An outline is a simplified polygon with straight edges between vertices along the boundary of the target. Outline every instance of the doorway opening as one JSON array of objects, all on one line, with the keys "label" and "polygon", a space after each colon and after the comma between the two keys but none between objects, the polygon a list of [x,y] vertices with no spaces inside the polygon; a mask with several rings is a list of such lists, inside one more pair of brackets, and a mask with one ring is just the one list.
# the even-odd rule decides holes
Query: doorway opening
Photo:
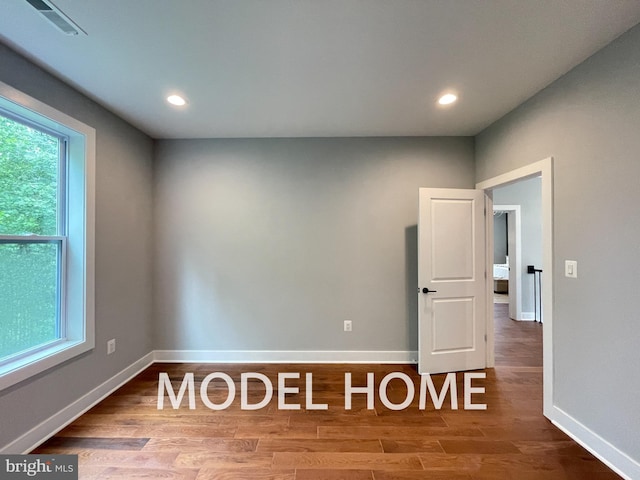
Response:
[{"label": "doorway opening", "polygon": [[[495,357],[496,367],[537,367],[541,374],[542,362],[542,325],[536,321],[537,299],[533,294],[536,284],[531,282],[532,278],[528,271],[529,264],[536,270],[541,270],[542,263],[541,224],[540,206],[541,202],[540,177],[517,181],[507,186],[493,189],[494,251],[493,261]],[[506,297],[506,303],[499,298]],[[495,291],[506,292],[501,295]]]},{"label": "doorway opening", "polygon": [[493,281],[494,303],[508,303],[509,318],[516,320],[526,320],[530,318],[522,312],[522,276],[517,273],[522,271],[522,217],[520,204],[509,205],[505,204],[497,205],[494,200],[493,211],[493,220],[494,224],[493,233],[494,244],[493,253]]},{"label": "doorway opening", "polygon": [[[476,188],[485,191],[487,211],[493,211],[493,194],[499,188],[508,186],[524,180],[540,177],[541,201],[540,205],[541,227],[540,231],[541,255],[541,268],[535,265],[539,269],[547,273],[542,283],[540,295],[541,299],[540,316],[544,319],[543,340],[543,414],[550,418],[553,401],[553,355],[552,340],[553,304],[553,277],[552,273],[553,257],[552,239],[553,191],[552,167],[553,161],[550,157],[545,159],[477,184]],[[495,367],[495,332],[493,294],[493,281],[487,281],[487,310],[486,314],[487,322],[487,367]],[[491,273],[493,269],[494,244],[493,215],[486,215],[486,256],[487,260],[486,271]]]}]

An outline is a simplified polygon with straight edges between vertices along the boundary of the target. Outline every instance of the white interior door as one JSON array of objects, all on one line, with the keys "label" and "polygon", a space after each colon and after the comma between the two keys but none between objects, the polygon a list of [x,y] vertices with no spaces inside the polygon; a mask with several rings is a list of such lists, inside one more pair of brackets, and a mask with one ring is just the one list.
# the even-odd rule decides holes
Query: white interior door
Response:
[{"label": "white interior door", "polygon": [[484,190],[443,189],[421,188],[419,194],[418,260],[419,361],[418,368],[420,373],[436,373],[480,369],[486,367],[486,310],[485,247]]}]

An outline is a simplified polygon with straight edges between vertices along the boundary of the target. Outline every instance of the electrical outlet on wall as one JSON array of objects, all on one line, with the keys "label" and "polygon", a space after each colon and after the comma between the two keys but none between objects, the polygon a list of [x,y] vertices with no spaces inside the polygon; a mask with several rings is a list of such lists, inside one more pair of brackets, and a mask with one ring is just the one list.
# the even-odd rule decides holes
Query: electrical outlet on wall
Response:
[{"label": "electrical outlet on wall", "polygon": [[107,354],[110,355],[114,353],[116,349],[116,340],[114,339],[112,339],[107,342]]},{"label": "electrical outlet on wall", "polygon": [[344,323],[344,331],[347,332],[351,332],[352,330],[352,321],[350,320],[345,320]]}]

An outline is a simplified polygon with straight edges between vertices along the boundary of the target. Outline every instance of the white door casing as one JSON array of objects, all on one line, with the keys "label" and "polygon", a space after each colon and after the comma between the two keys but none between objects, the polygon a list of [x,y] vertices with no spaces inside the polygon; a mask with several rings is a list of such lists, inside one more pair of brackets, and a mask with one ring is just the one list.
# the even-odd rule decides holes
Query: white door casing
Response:
[{"label": "white door casing", "polygon": [[[542,201],[543,272],[547,272],[542,287],[542,318],[544,318],[543,341],[543,412],[545,416],[553,421],[564,418],[564,414],[559,412],[553,404],[554,376],[553,345],[553,249],[553,157],[549,157],[542,160],[483,181],[476,184],[476,188],[485,191],[490,199],[493,189],[541,175]],[[487,362],[488,366],[493,366],[494,362],[493,347],[494,328],[492,314],[486,320],[490,324],[487,330],[489,348]],[[491,242],[487,241],[487,261],[489,262],[487,268],[491,268],[490,264],[492,248]],[[487,292],[488,298],[491,293],[489,289]],[[492,217],[488,216],[489,222]]]},{"label": "white door casing", "polygon": [[420,188],[419,192],[418,277],[419,362],[418,367],[420,373],[438,373],[479,369],[486,367],[486,313],[485,208],[484,191],[478,190]]}]

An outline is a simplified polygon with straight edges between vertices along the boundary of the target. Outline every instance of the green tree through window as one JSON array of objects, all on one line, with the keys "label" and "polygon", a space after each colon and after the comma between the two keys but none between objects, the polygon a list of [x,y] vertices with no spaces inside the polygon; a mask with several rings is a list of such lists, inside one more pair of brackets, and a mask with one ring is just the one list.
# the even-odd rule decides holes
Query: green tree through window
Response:
[{"label": "green tree through window", "polygon": [[7,357],[57,339],[61,334],[60,321],[60,270],[63,243],[50,237],[65,235],[61,214],[60,195],[61,139],[40,129],[0,115],[0,361]]}]

